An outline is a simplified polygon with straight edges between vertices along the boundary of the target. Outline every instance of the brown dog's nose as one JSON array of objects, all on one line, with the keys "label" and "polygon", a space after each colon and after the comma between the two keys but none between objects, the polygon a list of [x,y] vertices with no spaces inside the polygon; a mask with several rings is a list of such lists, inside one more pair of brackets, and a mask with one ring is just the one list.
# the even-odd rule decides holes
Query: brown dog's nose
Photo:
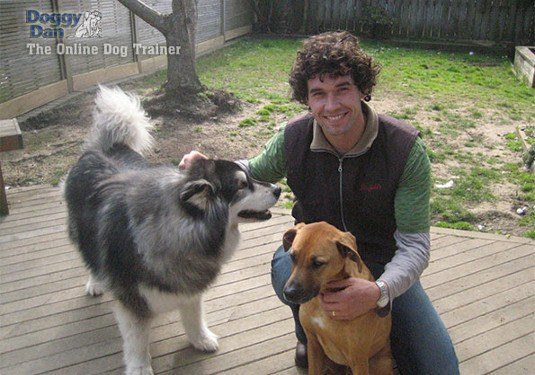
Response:
[{"label": "brown dog's nose", "polygon": [[299,293],[300,288],[294,283],[289,283],[284,287],[283,291],[283,295],[286,300],[290,302],[294,302],[298,299]]}]

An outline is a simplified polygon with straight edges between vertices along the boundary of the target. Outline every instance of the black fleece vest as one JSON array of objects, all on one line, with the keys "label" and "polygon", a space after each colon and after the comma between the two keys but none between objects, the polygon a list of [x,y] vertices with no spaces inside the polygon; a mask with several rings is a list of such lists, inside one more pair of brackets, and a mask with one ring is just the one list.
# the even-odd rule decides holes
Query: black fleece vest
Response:
[{"label": "black fleece vest", "polygon": [[362,155],[341,157],[329,151],[310,151],[313,134],[313,117],[309,114],[290,121],[285,130],[285,149],[287,168],[287,183],[297,198],[292,214],[296,221],[308,223],[320,221],[325,221],[344,231],[349,231],[356,237],[360,254],[365,262],[378,262],[384,265],[391,260],[396,250],[394,235],[396,228],[394,205],[395,194],[409,154],[419,133],[416,129],[399,120],[385,116],[379,115],[378,134],[370,149]]}]

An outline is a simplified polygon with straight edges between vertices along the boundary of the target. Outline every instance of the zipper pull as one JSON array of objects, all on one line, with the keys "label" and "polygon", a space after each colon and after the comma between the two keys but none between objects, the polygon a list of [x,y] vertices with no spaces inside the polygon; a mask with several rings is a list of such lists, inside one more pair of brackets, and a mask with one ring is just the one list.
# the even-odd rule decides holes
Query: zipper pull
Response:
[{"label": "zipper pull", "polygon": [[342,173],[342,167],[343,159],[341,158],[339,159],[339,163],[338,172],[341,173]]}]

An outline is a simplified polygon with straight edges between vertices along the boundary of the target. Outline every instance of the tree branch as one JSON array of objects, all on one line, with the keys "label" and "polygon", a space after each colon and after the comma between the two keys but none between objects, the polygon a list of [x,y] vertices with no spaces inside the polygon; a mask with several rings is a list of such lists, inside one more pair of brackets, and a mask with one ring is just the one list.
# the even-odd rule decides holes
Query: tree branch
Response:
[{"label": "tree branch", "polygon": [[168,16],[158,12],[150,7],[140,0],[117,0],[136,15],[149,24],[158,30],[164,35],[168,32],[168,28],[166,20]]}]

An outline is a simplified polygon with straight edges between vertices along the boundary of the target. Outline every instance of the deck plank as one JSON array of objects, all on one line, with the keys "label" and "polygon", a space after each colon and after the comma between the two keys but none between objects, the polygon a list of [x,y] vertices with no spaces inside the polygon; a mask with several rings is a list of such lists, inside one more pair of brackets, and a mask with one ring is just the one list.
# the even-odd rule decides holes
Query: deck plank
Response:
[{"label": "deck plank", "polygon": [[[58,188],[37,186],[7,191],[12,215],[0,219],[0,374],[23,374],[122,373],[122,341],[112,313],[113,302],[109,294],[95,299],[84,295],[87,272],[66,233],[66,209]],[[449,330],[461,363],[461,372],[467,374],[528,374],[535,366],[534,342],[535,282],[535,241],[519,238],[432,228],[432,254],[430,264],[422,277],[422,283]],[[304,375],[293,364],[295,340],[290,310],[275,297],[270,281],[270,263],[274,250],[281,245],[282,232],[293,226],[293,219],[283,209],[276,209],[271,221],[241,225],[242,241],[234,256],[224,267],[214,286],[205,294],[206,318],[211,329],[220,336],[220,351],[212,354],[199,353],[188,345],[178,312],[166,314],[154,320],[151,345],[155,373],[214,374],[269,374]]]},{"label": "deck plank", "polygon": [[535,346],[535,336],[531,333],[515,339],[505,344],[497,346],[492,349],[465,361],[460,363],[460,369],[462,373],[470,374],[479,373],[488,373],[510,364],[529,355],[533,355]]},{"label": "deck plank", "polygon": [[461,343],[466,340],[494,329],[502,325],[515,320],[520,319],[533,313],[533,307],[535,303],[535,297],[531,296],[527,298],[519,299],[500,307],[496,307],[491,311],[478,316],[474,316],[473,318],[458,324],[449,326],[448,329],[455,343]]},{"label": "deck plank", "polygon": [[512,375],[510,374],[519,375],[529,375],[533,374],[533,370],[535,367],[535,356],[533,353],[528,355],[523,358],[519,359],[514,362],[497,369],[492,372],[493,375]]},{"label": "deck plank", "polygon": [[[516,320],[507,323],[457,344],[456,349],[460,362],[465,362],[495,348],[506,344],[517,338],[526,336],[533,332],[533,327],[535,327],[535,320],[532,315],[528,315]],[[535,345],[533,347],[535,350]]]}]

